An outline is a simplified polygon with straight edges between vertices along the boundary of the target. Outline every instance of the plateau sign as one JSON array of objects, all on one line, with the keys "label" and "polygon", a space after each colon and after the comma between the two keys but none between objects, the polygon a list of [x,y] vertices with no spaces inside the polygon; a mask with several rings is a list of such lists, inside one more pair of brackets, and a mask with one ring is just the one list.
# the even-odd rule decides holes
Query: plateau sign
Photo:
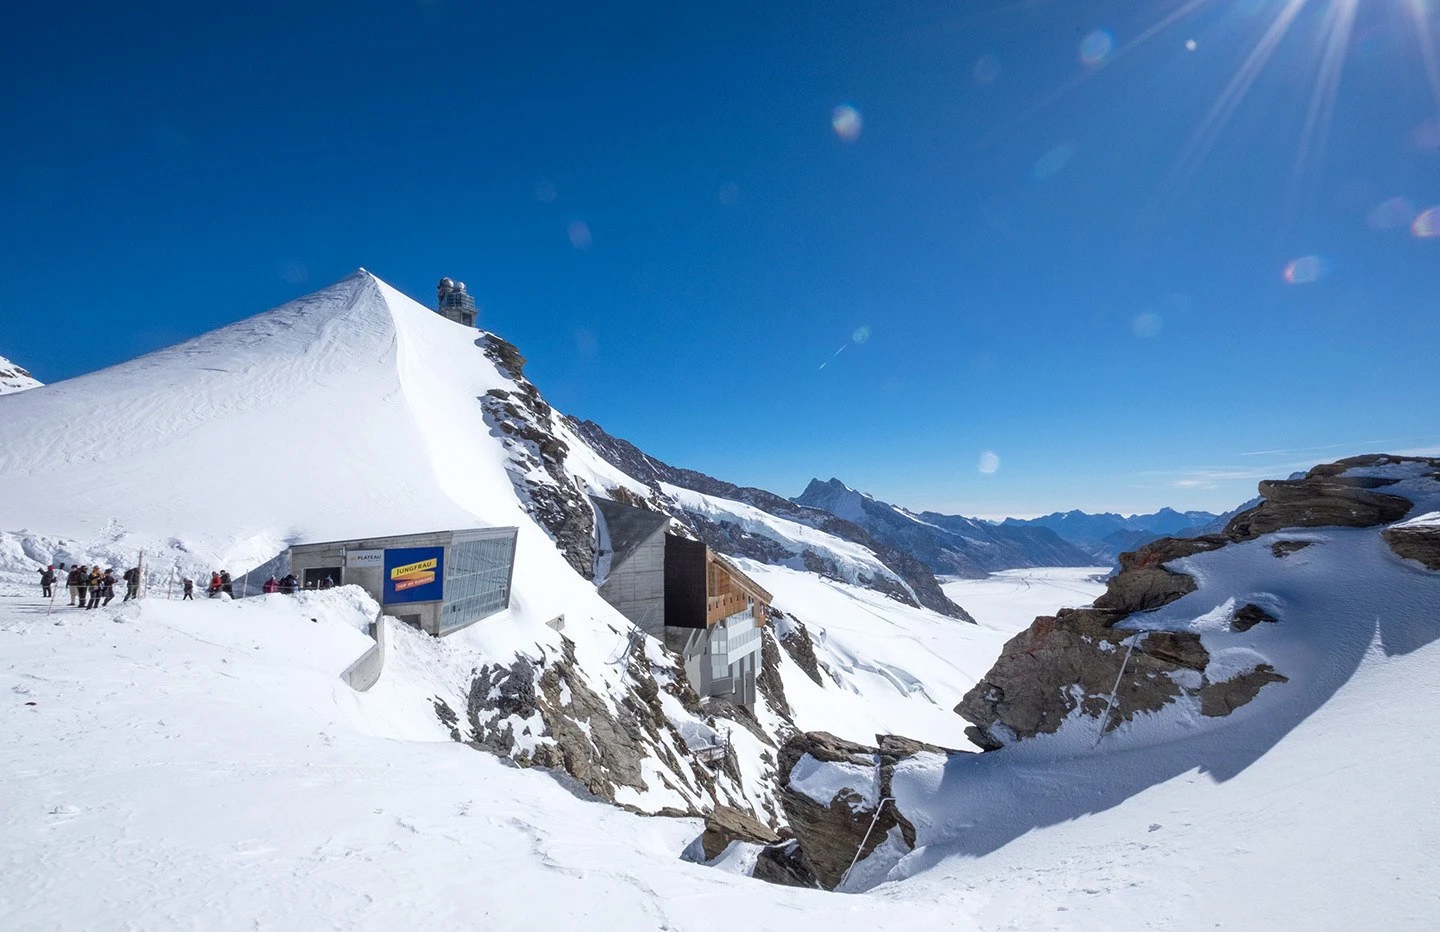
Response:
[{"label": "plateau sign", "polygon": [[384,554],[384,574],[383,601],[386,605],[396,603],[441,601],[443,597],[444,567],[444,547],[439,547],[385,549]]},{"label": "plateau sign", "polygon": [[350,550],[345,553],[346,568],[382,568],[384,561],[385,550]]}]

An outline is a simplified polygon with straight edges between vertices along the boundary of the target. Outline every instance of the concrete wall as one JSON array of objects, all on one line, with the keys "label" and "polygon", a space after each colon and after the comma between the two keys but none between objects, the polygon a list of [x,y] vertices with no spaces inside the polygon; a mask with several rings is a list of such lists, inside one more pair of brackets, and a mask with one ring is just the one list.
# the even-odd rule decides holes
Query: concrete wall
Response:
[{"label": "concrete wall", "polygon": [[665,536],[662,529],[637,548],[626,562],[617,569],[613,569],[599,589],[601,596],[637,626],[652,636],[662,637],[664,633],[664,572]]},{"label": "concrete wall", "polygon": [[341,673],[341,679],[357,691],[367,691],[378,682],[384,666],[387,636],[382,613],[371,622],[371,633],[377,642]]},{"label": "concrete wall", "polygon": [[[409,547],[448,546],[452,538],[452,531],[356,540],[319,544],[294,545],[290,551],[290,571],[303,580],[305,568],[341,567],[341,577],[337,583],[359,585],[379,603],[383,598],[383,567],[349,568],[344,566],[344,554],[351,551]],[[438,637],[441,620],[442,602],[402,603],[385,606],[386,613]]]}]

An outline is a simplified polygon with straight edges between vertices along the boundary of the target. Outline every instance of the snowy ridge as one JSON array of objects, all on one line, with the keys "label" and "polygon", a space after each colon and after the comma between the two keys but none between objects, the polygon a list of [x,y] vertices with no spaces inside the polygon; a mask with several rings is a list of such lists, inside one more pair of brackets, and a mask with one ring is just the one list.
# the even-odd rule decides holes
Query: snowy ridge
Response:
[{"label": "snowy ridge", "polygon": [[0,395],[18,392],[39,387],[43,384],[31,376],[29,372],[4,357],[0,355]]}]

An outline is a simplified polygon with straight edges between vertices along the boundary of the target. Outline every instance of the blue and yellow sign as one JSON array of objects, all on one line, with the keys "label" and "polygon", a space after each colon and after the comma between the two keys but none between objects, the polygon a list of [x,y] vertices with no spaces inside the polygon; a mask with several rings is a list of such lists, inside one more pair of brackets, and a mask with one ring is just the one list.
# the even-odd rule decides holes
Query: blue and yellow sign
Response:
[{"label": "blue and yellow sign", "polygon": [[443,600],[444,569],[444,547],[385,549],[384,568],[383,600],[384,604],[438,601]]}]

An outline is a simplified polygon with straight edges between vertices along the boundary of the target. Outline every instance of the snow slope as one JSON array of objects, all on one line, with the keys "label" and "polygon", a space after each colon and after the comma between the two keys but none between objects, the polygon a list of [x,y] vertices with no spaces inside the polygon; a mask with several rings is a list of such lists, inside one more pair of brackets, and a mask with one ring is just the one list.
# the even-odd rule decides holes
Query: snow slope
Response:
[{"label": "snow slope", "polygon": [[[1433,698],[1440,688],[1440,576],[1391,553],[1377,527],[1288,530],[1176,561],[1171,567],[1196,577],[1199,589],[1151,613],[1131,616],[1125,627],[1196,632],[1212,656],[1207,677],[1269,663],[1289,681],[1265,686],[1253,701],[1218,719],[1202,716],[1193,694],[1098,738],[1098,720],[1077,714],[1055,734],[1036,736],[981,756],[915,759],[893,781],[899,806],[916,825],[920,848],[899,862],[877,894],[895,900],[951,896],[986,927],[1067,928],[1432,928],[1440,911],[1440,804],[1432,788],[1440,752]],[[1400,480],[1383,491],[1412,498],[1417,516],[1440,508],[1440,487],[1415,463],[1348,472]],[[1238,632],[1228,625],[1235,605],[1260,604],[1279,620]],[[1311,544],[1282,558],[1270,546],[1281,539]]]},{"label": "snow slope", "polygon": [[390,657],[379,685],[355,694],[337,675],[370,641],[359,629],[375,606],[354,588],[291,598],[271,596],[230,603],[149,601],[85,613],[62,613],[60,626],[32,599],[0,602],[0,745],[7,749],[0,834],[0,929],[495,929],[733,929],[738,912],[753,929],[790,929],[802,917],[838,930],[871,929],[892,920],[917,928],[970,928],[940,904],[872,901],[771,885],[678,859],[701,828],[699,820],[646,818],[578,797],[563,785],[453,742],[427,707],[468,647],[423,636],[392,622]]}]

